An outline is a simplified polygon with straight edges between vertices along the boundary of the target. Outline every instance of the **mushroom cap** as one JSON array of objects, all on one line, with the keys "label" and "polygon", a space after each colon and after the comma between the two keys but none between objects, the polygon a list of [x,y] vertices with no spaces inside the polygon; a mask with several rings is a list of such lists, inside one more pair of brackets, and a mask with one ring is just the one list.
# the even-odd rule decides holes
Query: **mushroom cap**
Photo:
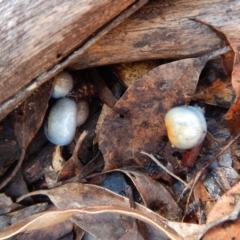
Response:
[{"label": "mushroom cap", "polygon": [[87,102],[83,100],[81,102],[80,100],[77,104],[78,113],[77,114],[77,126],[80,126],[84,124],[87,119],[89,115],[89,106],[88,102]]},{"label": "mushroom cap", "polygon": [[51,95],[52,98],[61,98],[66,96],[72,89],[74,84],[72,76],[68,73],[64,71],[63,71],[59,73],[58,74],[55,78],[55,79],[52,92]]},{"label": "mushroom cap", "polygon": [[175,107],[168,111],[165,117],[165,123],[169,140],[173,146],[182,149],[190,149],[200,144],[204,139],[206,135],[207,131],[207,126],[205,118],[200,110],[194,107],[190,106],[178,106],[180,107]]},{"label": "mushroom cap", "polygon": [[77,104],[72,100],[67,98],[63,98],[59,100],[53,105],[53,106],[50,111],[49,116],[45,125],[45,133],[49,141],[53,143],[54,144],[62,146],[67,145],[72,141],[75,135],[77,123]]}]

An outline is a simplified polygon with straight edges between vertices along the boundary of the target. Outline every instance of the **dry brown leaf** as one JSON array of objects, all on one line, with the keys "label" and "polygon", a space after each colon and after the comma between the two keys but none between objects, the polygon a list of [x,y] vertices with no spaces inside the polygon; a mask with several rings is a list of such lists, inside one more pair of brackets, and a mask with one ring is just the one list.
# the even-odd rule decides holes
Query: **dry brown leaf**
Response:
[{"label": "dry brown leaf", "polygon": [[222,61],[223,67],[228,76],[231,76],[233,68],[234,62],[234,56],[235,56],[234,52],[230,52],[228,53],[227,53],[223,55],[222,56]]},{"label": "dry brown leaf", "polygon": [[229,108],[232,104],[234,102],[235,94],[231,85],[230,79],[229,78],[223,79],[219,79],[218,77],[211,85],[207,87],[205,86],[201,88],[199,88],[196,94],[195,93],[193,99],[200,100],[202,100],[207,103],[210,104],[222,107]]},{"label": "dry brown leaf", "polygon": [[136,80],[140,78],[145,74],[152,70],[153,69],[159,65],[156,62],[152,61],[141,61],[143,62],[124,63],[118,64],[113,67],[114,70],[124,84],[128,87],[133,84]]},{"label": "dry brown leaf", "polygon": [[134,221],[133,224],[133,229],[132,229],[128,232],[122,237],[118,240],[130,240],[128,239],[137,240],[144,240],[144,239],[140,233],[138,229],[138,227],[136,221]]},{"label": "dry brown leaf", "polygon": [[[67,234],[71,233],[73,229],[73,222],[72,222],[69,220],[66,221],[53,226],[37,230],[22,233],[17,236],[17,240],[23,240],[42,239],[46,240],[55,239],[60,239],[64,238]],[[72,239],[68,236],[69,238],[67,239]]]},{"label": "dry brown leaf", "polygon": [[116,104],[117,100],[111,91],[101,77],[96,69],[91,69],[91,71],[89,71],[89,73],[91,80],[93,83],[97,91],[99,97],[102,101],[105,104],[109,107],[113,107]]},{"label": "dry brown leaf", "polygon": [[196,185],[193,192],[194,198],[196,200],[200,199],[202,204],[203,204],[203,209],[204,207],[205,214],[208,214],[212,207],[215,203],[210,197],[210,195],[207,191],[202,182],[203,181],[199,181]]},{"label": "dry brown leaf", "polygon": [[105,162],[105,170],[109,170],[134,165],[143,166],[149,161],[148,158],[140,154],[140,150],[151,153],[156,153],[161,150],[163,139],[166,134],[164,119],[166,112],[173,107],[179,105],[187,103],[194,92],[197,84],[199,75],[209,56],[201,58],[186,59],[162,65],[154,69],[137,81],[130,87],[107,115],[103,123],[99,138],[99,147],[103,154]]},{"label": "dry brown leaf", "polygon": [[38,131],[42,124],[48,105],[48,101],[50,96],[52,85],[52,80],[43,85],[23,103],[14,111],[12,115],[12,119],[14,127],[14,131],[21,149],[21,154],[18,162],[14,169],[8,177],[2,181],[0,185],[0,190],[9,183],[11,179],[15,176],[17,172],[20,168],[24,159],[26,149],[31,141]]},{"label": "dry brown leaf", "polygon": [[69,211],[52,211],[46,212],[39,214],[33,215],[33,216],[26,219],[18,222],[6,228],[0,232],[0,239],[5,239],[13,236],[18,233],[28,231],[41,229],[46,227],[50,227],[57,224],[61,223],[68,219],[76,213],[75,209],[71,211],[67,210]]},{"label": "dry brown leaf", "polygon": [[52,81],[49,81],[36,90],[34,94],[33,94],[22,104],[14,111],[12,117],[12,121],[14,121],[14,130],[18,140],[22,148],[26,148],[33,138],[41,126],[48,106],[48,99],[49,101],[52,85]]},{"label": "dry brown leaf", "polygon": [[0,196],[0,215],[4,214],[10,211],[11,210],[11,206],[13,203],[10,197],[8,197],[5,193],[1,193]]},{"label": "dry brown leaf", "polygon": [[[91,213],[91,207],[93,212],[97,211],[99,214],[88,214],[88,210],[72,218],[73,221],[80,227],[98,237],[101,239],[118,239],[124,235],[126,230],[131,230],[133,225],[133,219],[126,217],[120,215],[129,215],[127,213],[130,209],[129,200],[110,191],[94,185],[72,183],[70,184],[66,184],[60,187],[49,190],[41,190],[24,195],[25,197],[37,194],[46,194],[58,209],[89,208]],[[158,230],[156,230],[155,222],[153,225],[147,225],[146,228],[152,228],[152,236],[158,236],[164,233],[170,236],[176,237],[176,239],[180,239],[176,233],[170,229],[165,229],[167,221],[166,220],[150,210],[136,203],[137,206],[135,211],[143,217],[140,216],[140,220],[145,219],[145,214],[147,219],[157,219]],[[104,212],[98,211],[101,207],[104,209]],[[117,214],[111,214],[113,210]],[[106,228],[103,228],[103,221]],[[153,220],[150,220],[151,223]]]},{"label": "dry brown leaf", "polygon": [[[64,209],[81,208],[78,215],[71,219],[80,227],[92,233],[92,234],[101,238],[106,235],[110,236],[103,239],[117,239],[122,236],[117,235],[118,238],[113,237],[122,232],[121,228],[125,229],[127,225],[129,230],[132,229],[132,221],[128,223],[128,219],[120,216],[123,215],[129,216],[143,221],[147,224],[146,228],[151,229],[152,233],[152,236],[160,236],[164,233],[169,237],[173,239],[181,239],[188,235],[185,229],[177,234],[175,231],[168,227],[169,221],[148,209],[136,203],[136,209],[131,209],[129,205],[129,200],[110,191],[94,185],[72,183],[50,190],[44,190],[38,191],[25,195],[25,197],[37,194],[42,194],[47,195],[54,204],[56,206],[60,209]],[[196,224],[195,229],[202,233]],[[103,221],[107,228],[103,228]],[[176,223],[177,225],[182,223]],[[189,227],[187,223],[186,227]],[[193,237],[188,239],[194,239]]]},{"label": "dry brown leaf", "polygon": [[[240,114],[240,62],[239,60],[240,56],[239,52],[240,48],[240,41],[238,36],[237,39],[235,35],[233,38],[229,32],[223,32],[226,33],[226,34],[235,54],[234,59],[232,75],[231,77],[232,81],[232,85],[236,95],[236,98],[233,104],[225,116],[225,117],[228,122],[229,127],[232,133],[235,134],[239,129],[240,131],[240,120],[239,122]],[[237,31],[232,30],[236,33]]]},{"label": "dry brown leaf", "polygon": [[[144,61],[144,62],[124,63],[118,64],[114,66],[113,65],[113,69],[123,83],[128,87],[134,83],[135,81],[154,68],[158,66],[154,61]],[[96,132],[96,136],[93,143],[97,143],[99,138],[99,133],[102,127],[102,124],[107,114],[110,110],[112,108],[108,107],[105,103],[103,105],[100,116],[98,120],[97,126],[95,132]]]},{"label": "dry brown leaf", "polygon": [[58,181],[62,181],[68,179],[69,179],[75,176],[82,170],[83,166],[79,159],[78,160],[78,155],[79,149],[80,149],[85,138],[87,137],[88,133],[87,131],[82,131],[84,132],[80,135],[75,147],[74,151],[70,159],[65,163],[63,167],[60,171],[57,179]]},{"label": "dry brown leaf", "polygon": [[[240,41],[238,31],[238,29],[233,29],[233,26],[240,25],[239,11],[236,12],[234,16],[232,12],[230,17],[225,18],[228,21],[219,21],[210,15],[201,16],[199,22],[207,25],[225,39],[232,48],[234,55],[233,60],[229,57],[230,64],[233,63],[231,78],[233,88],[236,94],[236,98],[232,106],[227,113],[225,117],[228,122],[229,127],[232,133],[236,136],[236,132],[240,129],[240,120],[239,122],[240,113],[239,115],[240,109],[240,56],[239,52],[240,48]],[[231,69],[231,66],[227,66],[226,60],[224,60],[224,65],[228,73]],[[232,55],[227,55],[230,56]]]},{"label": "dry brown leaf", "polygon": [[96,135],[94,139],[94,143],[93,141],[94,145],[96,143],[98,143],[99,139],[99,134],[101,130],[103,122],[104,122],[104,120],[108,113],[108,112],[112,109],[105,104],[103,104],[100,116],[99,116],[95,131]]},{"label": "dry brown leaf", "polygon": [[[218,200],[216,204],[215,204],[207,217],[207,223],[209,223],[221,218],[225,216],[231,212],[236,204],[237,201],[239,201],[240,189],[240,182],[233,187]],[[210,240],[214,238],[214,239],[223,240],[239,239],[240,233],[240,219],[237,220],[233,222],[226,223],[220,226],[214,228],[207,233],[206,234],[203,239],[206,240]]]},{"label": "dry brown leaf", "polygon": [[180,207],[179,207],[165,187],[158,182],[154,180],[147,174],[138,171],[128,170],[117,169],[116,171],[118,171],[122,172],[128,176],[132,181],[136,187],[139,193],[140,194],[145,206],[155,211],[156,211],[162,216],[168,219],[169,220],[174,220],[181,219],[182,215]]},{"label": "dry brown leaf", "polygon": [[[12,236],[17,233],[22,231],[38,229],[41,227],[45,227],[65,221],[67,218],[72,217],[71,220],[81,227],[85,224],[86,225],[82,228],[88,231],[89,229],[93,230],[96,226],[94,236],[101,234],[101,238],[107,234],[106,232],[115,230],[116,232],[111,232],[113,235],[109,238],[103,238],[106,239],[116,239],[117,229],[123,224],[125,226],[127,218],[120,218],[121,222],[113,222],[116,220],[116,216],[126,216],[138,219],[146,223],[146,228],[151,229],[153,235],[158,236],[163,234],[163,233],[172,239],[179,240],[177,239],[195,240],[200,239],[203,234],[211,228],[229,219],[233,220],[237,218],[240,210],[240,200],[233,208],[228,217],[224,217],[208,224],[202,225],[183,223],[168,221],[157,214],[139,204],[135,204],[136,208],[134,209],[129,207],[129,200],[103,188],[93,185],[88,185],[72,183],[50,190],[42,190],[30,193],[22,197],[22,198],[39,194],[47,195],[54,204],[59,208],[65,210],[45,213],[30,218],[13,225],[0,232],[0,239]],[[110,227],[115,224],[118,228],[112,228]]]}]

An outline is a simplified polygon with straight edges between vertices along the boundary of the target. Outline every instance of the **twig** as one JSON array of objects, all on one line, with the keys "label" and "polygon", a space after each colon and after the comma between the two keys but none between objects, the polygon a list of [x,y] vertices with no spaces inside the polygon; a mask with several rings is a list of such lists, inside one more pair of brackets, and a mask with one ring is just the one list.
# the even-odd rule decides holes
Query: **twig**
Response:
[{"label": "twig", "polygon": [[189,188],[189,185],[184,181],[180,178],[170,171],[155,158],[153,154],[149,154],[143,151],[140,151],[140,153],[141,153],[148,156],[149,157],[159,166],[164,170],[170,175],[179,181],[184,184],[184,186]]},{"label": "twig", "polygon": [[81,147],[83,142],[87,136],[88,135],[88,131],[84,130],[78,139],[72,155],[70,159],[65,163],[61,171],[59,172],[57,180],[59,180],[55,183],[49,184],[48,187],[49,189],[63,185],[65,183],[67,183],[73,179],[77,179],[76,178],[78,175],[71,178],[67,180],[62,180],[62,177],[65,176],[66,167],[68,170],[71,169],[75,171],[75,170],[81,168],[82,170],[83,166],[82,164],[79,160],[78,157],[78,153]]},{"label": "twig", "polygon": [[83,142],[87,136],[88,135],[88,131],[84,130],[77,141],[76,145],[74,149],[74,151],[71,158],[78,159],[78,154],[79,150],[81,147]]}]

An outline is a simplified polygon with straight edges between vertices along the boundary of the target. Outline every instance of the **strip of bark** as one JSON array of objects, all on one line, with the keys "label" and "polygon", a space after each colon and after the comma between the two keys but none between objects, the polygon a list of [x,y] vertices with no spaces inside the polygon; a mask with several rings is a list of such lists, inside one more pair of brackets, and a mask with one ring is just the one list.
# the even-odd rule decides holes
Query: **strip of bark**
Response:
[{"label": "strip of bark", "polygon": [[[77,20],[74,22],[70,15],[71,22],[66,25],[59,24],[59,16],[55,19],[55,13],[56,9],[52,9],[51,16],[51,26],[46,26],[47,33],[43,36],[41,34],[41,39],[37,43],[34,37],[39,33],[35,30],[33,33],[33,39],[28,39],[27,43],[31,45],[31,49],[24,48],[25,45],[21,45],[21,41],[17,46],[14,36],[9,41],[16,44],[17,48],[12,50],[15,54],[11,55],[11,46],[6,45],[6,40],[0,38],[4,47],[3,52],[6,58],[1,58],[0,67],[2,73],[0,84],[1,91],[0,96],[0,121],[17,106],[29,96],[42,84],[54,76],[63,69],[67,67],[74,60],[79,57],[92,45],[104,35],[145,4],[148,0],[131,1],[125,0],[117,1],[116,6],[114,3],[114,9],[118,8],[114,13],[112,0],[91,1],[92,6],[89,6],[90,10],[85,9],[84,16],[86,21],[91,22],[90,26],[86,25],[81,21],[83,12],[78,15],[79,8],[77,6],[83,2],[86,3],[86,1],[81,1],[71,2],[73,8],[70,12],[76,17],[73,13],[77,14]],[[25,24],[30,17],[30,21],[34,20],[34,11],[30,15],[31,11],[25,13],[25,8],[20,8],[18,15],[26,15]],[[60,11],[62,2],[64,11],[60,13],[65,14],[66,9],[64,8],[66,1],[62,0],[56,8]],[[106,10],[108,16],[100,21],[97,17],[103,15]],[[22,35],[30,29],[27,28],[35,26],[28,26],[24,29],[22,24],[22,31],[20,31]],[[70,38],[75,37],[75,33],[80,40],[77,43]],[[85,38],[79,30],[83,27],[86,31]],[[99,4],[105,2],[104,11],[99,8]],[[56,31],[56,37],[53,32],[51,36],[51,30],[57,28],[59,32]],[[39,12],[41,19],[40,23],[46,20]],[[91,27],[92,22],[98,22],[97,26]],[[67,33],[60,29],[71,28]],[[2,11],[6,10],[6,6],[0,4],[0,8],[4,7]],[[62,42],[61,46],[58,46],[58,41]],[[0,26],[6,23],[2,20]],[[17,59],[16,55],[17,53],[21,53]],[[96,10],[89,14],[91,9]],[[66,45],[72,46],[65,49]],[[64,17],[60,20],[64,22]],[[53,44],[52,44],[52,38],[54,39]],[[16,38],[21,37],[17,35]],[[41,46],[40,50],[37,48]],[[35,22],[35,25],[39,22]],[[37,78],[32,81],[35,77]]]}]

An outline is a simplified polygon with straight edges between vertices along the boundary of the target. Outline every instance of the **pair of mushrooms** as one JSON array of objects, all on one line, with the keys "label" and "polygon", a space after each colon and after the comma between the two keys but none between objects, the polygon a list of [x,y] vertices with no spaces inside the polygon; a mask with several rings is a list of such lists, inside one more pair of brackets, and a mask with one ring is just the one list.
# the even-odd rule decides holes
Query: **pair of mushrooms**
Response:
[{"label": "pair of mushrooms", "polygon": [[73,100],[65,97],[72,89],[74,85],[73,79],[69,73],[65,72],[60,72],[55,79],[53,88],[51,96],[53,98],[59,99],[53,106],[50,111],[47,121],[45,125],[45,133],[49,141],[57,145],[62,146],[67,145],[71,143],[75,135],[76,129],[77,126],[81,126],[86,120],[89,114],[89,104],[85,101],[81,101],[77,103]]},{"label": "pair of mushrooms", "polygon": [[[74,138],[76,127],[82,125],[87,119],[89,112],[89,107],[87,101],[81,101],[77,104],[72,100],[65,97],[72,89],[74,84],[71,75],[66,72],[61,72],[56,77],[52,93],[52,98],[60,98],[51,109],[49,115],[45,128],[46,135],[49,141],[60,146],[68,145]],[[165,117],[165,123],[169,140],[174,147],[181,149],[190,149],[200,144],[205,138],[207,130],[207,124],[202,112],[197,108],[190,106],[179,106],[168,111]]]}]

